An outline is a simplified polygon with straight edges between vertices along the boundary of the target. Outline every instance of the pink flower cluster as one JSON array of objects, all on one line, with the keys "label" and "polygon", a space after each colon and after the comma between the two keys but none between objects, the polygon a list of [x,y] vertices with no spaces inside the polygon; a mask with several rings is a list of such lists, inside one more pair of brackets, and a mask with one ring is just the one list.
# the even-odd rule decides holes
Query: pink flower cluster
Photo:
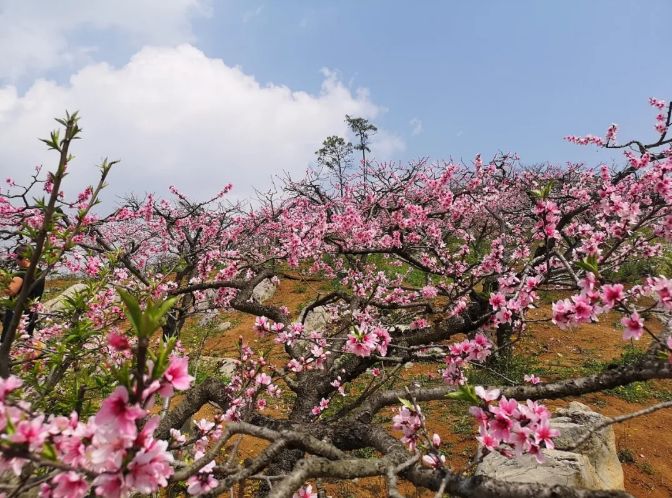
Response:
[{"label": "pink flower cluster", "polygon": [[609,144],[614,144],[615,142],[618,129],[618,125],[614,123],[613,123],[608,127],[606,135],[606,143]]},{"label": "pink flower cluster", "polygon": [[565,140],[578,145],[585,145],[592,144],[601,146],[605,144],[604,143],[603,138],[589,134],[583,137],[579,136],[571,135],[565,136]]},{"label": "pink flower cluster", "polygon": [[593,273],[588,273],[581,281],[582,290],[580,294],[553,303],[552,308],[553,315],[552,320],[560,329],[566,329],[578,324],[597,321],[597,316],[612,309],[617,309],[627,314],[620,321],[623,326],[623,340],[640,339],[645,330],[644,320],[635,307],[628,304],[628,297],[648,296],[654,298],[660,311],[664,312],[672,310],[672,281],[664,276],[647,278],[644,285],[634,287],[627,293],[624,286],[620,283],[599,285]]},{"label": "pink flower cluster", "polygon": [[[57,472],[50,480],[41,485],[40,498],[81,498],[87,495],[92,485],[96,494],[116,498],[138,493],[150,494],[167,485],[172,472],[173,455],[167,450],[168,442],[154,439],[153,434],[159,423],[159,417],[147,418],[147,410],[153,403],[155,394],[170,395],[174,389],[186,390],[194,379],[187,372],[187,359],[173,356],[161,377],[153,380],[149,376],[139,402],[133,402],[126,387],[120,385],[103,402],[97,414],[85,422],[80,421],[74,412],[70,417],[52,416],[31,412],[29,404],[22,401],[14,404],[6,396],[21,386],[23,382],[14,376],[0,382],[0,439],[11,457],[0,457],[0,471],[11,470],[18,476],[28,460],[21,455],[36,454],[51,454],[55,460],[72,468],[70,470]],[[145,423],[139,428],[142,419]]]},{"label": "pink flower cluster", "polygon": [[401,441],[408,446],[412,452],[416,449],[420,437],[419,430],[423,427],[424,419],[424,415],[422,415],[420,407],[403,406],[399,409],[399,413],[393,417],[393,425],[394,429],[401,430],[403,434]]},{"label": "pink flower cluster", "polygon": [[[186,482],[187,486],[187,492],[192,495],[199,495],[208,493],[218,485],[218,480],[212,475],[216,462],[213,460],[201,468],[198,473],[188,478]],[[194,459],[197,460],[204,456],[204,452],[198,451],[195,454]]]},{"label": "pink flower cluster", "polygon": [[523,404],[500,395],[500,391],[496,389],[488,391],[479,385],[476,389],[476,394],[483,402],[482,406],[472,406],[469,411],[479,422],[479,435],[476,440],[488,451],[496,451],[508,458],[525,454],[533,454],[539,463],[543,463],[542,448],[554,449],[553,439],[559,435],[559,431],[550,426],[550,413],[545,406],[530,400]]},{"label": "pink flower cluster", "polygon": [[[657,114],[655,128],[658,133],[662,134],[666,133],[667,129],[667,118],[663,112]],[[661,111],[665,108],[667,104],[666,101],[654,98],[650,98],[649,101],[650,105]]]},{"label": "pink flower cluster", "polygon": [[312,492],[312,485],[308,485],[300,488],[297,492],[293,494],[292,498],[317,498],[319,494]]},{"label": "pink flower cluster", "polygon": [[363,357],[367,357],[376,351],[382,356],[386,356],[388,346],[391,341],[391,337],[388,331],[381,326],[371,326],[363,325],[359,327],[354,327],[348,336],[344,348],[345,351]]},{"label": "pink flower cluster", "polygon": [[483,335],[479,333],[471,340],[466,340],[450,345],[448,354],[444,360],[446,363],[447,367],[443,372],[443,378],[446,383],[453,385],[462,385],[466,382],[466,378],[464,374],[464,369],[468,366],[469,362],[476,361],[481,362],[487,358],[491,353],[492,346],[489,340]]},{"label": "pink flower cluster", "polygon": [[534,213],[539,219],[535,226],[536,229],[547,238],[557,238],[557,233],[556,228],[560,218],[560,211],[556,202],[548,200],[539,200],[534,209]]},{"label": "pink flower cluster", "polygon": [[330,401],[329,399],[322,398],[319,404],[319,405],[314,406],[311,411],[312,415],[319,416],[322,412],[328,408]]},{"label": "pink flower cluster", "polygon": [[589,323],[597,320],[597,315],[605,310],[610,308],[618,301],[623,300],[622,287],[615,287],[603,289],[602,296],[597,290],[597,282],[594,273],[587,273],[585,278],[581,280],[582,292],[568,299],[563,299],[552,304],[552,319],[553,323],[563,330],[575,325],[582,323]]},{"label": "pink flower cluster", "polygon": [[438,469],[443,468],[446,462],[446,456],[438,452],[441,445],[441,439],[438,434],[434,433],[431,440],[431,445],[427,454],[423,455],[421,461],[422,465],[429,468]]},{"label": "pink flower cluster", "polygon": [[672,311],[672,280],[662,275],[658,277],[650,277],[646,279],[645,284],[642,288],[642,293],[653,297],[662,308],[665,311]]}]

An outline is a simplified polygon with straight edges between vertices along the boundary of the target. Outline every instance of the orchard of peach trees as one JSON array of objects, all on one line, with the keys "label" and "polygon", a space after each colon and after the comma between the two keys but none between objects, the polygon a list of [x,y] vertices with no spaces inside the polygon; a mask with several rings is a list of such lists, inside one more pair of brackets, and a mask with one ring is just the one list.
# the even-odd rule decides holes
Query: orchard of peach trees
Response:
[{"label": "orchard of peach trees", "polygon": [[[656,137],[652,142],[620,137],[614,124],[602,135],[565,137],[579,146],[622,150],[620,164],[524,167],[513,154],[462,162],[377,163],[367,159],[367,134],[376,130],[366,119],[347,117],[361,141],[354,145],[330,136],[318,152],[318,165],[301,178],[284,177],[275,189],[249,204],[230,201],[231,184],[206,200],[193,200],[174,186],[168,197],[130,197],[108,211],[98,202],[115,162],[103,161],[92,185],[70,199],[63,191],[69,172],[80,166],[72,157],[83,134],[78,113],[67,114],[43,143],[54,152],[52,165],[6,182],[0,193],[0,234],[5,252],[21,244],[30,249],[20,292],[3,300],[10,313],[0,348],[0,496],[38,493],[42,497],[173,495],[233,496],[241,482],[252,482],[256,495],[276,498],[317,497],[322,484],[380,475],[390,496],[401,497],[401,483],[454,497],[626,497],[627,492],[508,482],[456,471],[440,437],[429,429],[425,403],[461,404],[474,420],[475,463],[493,451],[509,459],[534,458],[541,463],[558,436],[545,401],[587,395],[635,382],[672,378],[672,281],[666,275],[672,231],[672,172],[671,103],[651,98]],[[649,345],[637,362],[589,375],[541,380],[530,372],[524,383],[473,384],[471,373],[483,368],[494,372],[530,329],[530,311],[542,306],[543,295],[553,295],[552,326],[569,342],[574,328],[615,312],[622,318],[610,333]],[[254,331],[271,348],[240,340],[231,374],[195,379],[188,348],[182,345],[185,322],[225,310],[254,316]],[[330,285],[297,316],[277,296],[270,302],[257,300],[252,292],[261,282],[324,281]],[[55,312],[29,296],[44,282],[63,274],[76,275],[85,285]],[[433,365],[442,382],[428,387],[401,375],[410,361]],[[257,454],[242,461],[237,455],[240,434],[268,442]],[[634,261],[656,261],[627,283],[620,269]],[[306,327],[306,317],[319,308],[325,317],[318,327]],[[643,416],[671,405],[664,401],[621,418]],[[290,400],[285,410],[268,410],[279,397]],[[29,333],[29,311],[38,317],[34,332]],[[9,268],[1,273],[5,288],[14,275]],[[210,416],[195,418],[205,405]]]}]

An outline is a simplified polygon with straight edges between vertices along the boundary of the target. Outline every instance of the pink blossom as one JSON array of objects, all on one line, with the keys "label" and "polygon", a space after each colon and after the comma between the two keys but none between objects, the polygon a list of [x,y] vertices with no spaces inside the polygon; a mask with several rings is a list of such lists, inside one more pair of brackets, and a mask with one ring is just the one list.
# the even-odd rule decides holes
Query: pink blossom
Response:
[{"label": "pink blossom", "polygon": [[168,382],[177,390],[185,390],[189,388],[194,378],[188,374],[188,359],[184,357],[180,357],[172,356],[163,377]]},{"label": "pink blossom", "polygon": [[170,435],[172,440],[179,444],[186,442],[186,436],[181,433],[178,429],[171,428],[170,431]]},{"label": "pink blossom", "polygon": [[572,301],[565,299],[552,303],[552,322],[562,329],[566,328],[574,323],[574,307]]},{"label": "pink blossom", "polygon": [[122,351],[130,349],[130,343],[128,339],[125,335],[119,333],[115,330],[112,330],[107,337],[107,341],[109,346],[117,351]]},{"label": "pink blossom", "polygon": [[473,416],[478,420],[479,424],[483,425],[487,424],[489,418],[489,414],[479,407],[475,406],[471,406],[469,409],[469,413]]},{"label": "pink blossom", "polygon": [[635,310],[630,316],[621,318],[621,324],[624,326],[623,339],[626,340],[633,338],[636,340],[640,339],[641,336],[644,331],[644,321]]},{"label": "pink blossom", "polygon": [[72,471],[69,471],[64,473],[59,474],[52,479],[52,483],[55,484],[52,496],[55,498],[83,498],[87,493],[89,486],[83,476],[76,472]]},{"label": "pink blossom", "polygon": [[604,285],[602,288],[601,297],[605,305],[609,308],[614,307],[616,303],[621,301],[625,298],[623,291],[625,287],[621,284],[614,284],[612,285]]},{"label": "pink blossom", "polygon": [[0,378],[0,402],[4,402],[7,394],[19,388],[23,385],[23,381],[19,378],[11,374],[7,379]]},{"label": "pink blossom", "polygon": [[376,349],[377,343],[374,334],[365,332],[354,332],[356,333],[349,334],[345,346],[345,351],[352,353],[358,356],[365,357],[370,356],[372,352]]},{"label": "pink blossom", "polygon": [[254,328],[257,332],[262,333],[268,332],[271,328],[271,324],[268,318],[264,316],[260,316],[255,318]]},{"label": "pink blossom", "polygon": [[[192,476],[186,481],[187,486],[187,492],[191,495],[199,495],[208,493],[218,485],[218,480],[213,477],[212,472],[215,466],[215,462],[212,461],[200,469],[200,470],[196,475]],[[199,453],[198,458],[202,457]]]},{"label": "pink blossom", "polygon": [[37,451],[41,450],[42,446],[48,435],[48,428],[43,424],[44,416],[41,415],[36,418],[31,420],[23,420],[19,422],[14,433],[10,437],[10,441],[21,444],[27,444],[31,451]]},{"label": "pink blossom", "polygon": [[649,99],[649,104],[652,106],[662,110],[666,106],[666,102],[665,100],[657,99],[652,97],[650,98]]},{"label": "pink blossom", "polygon": [[419,437],[418,432],[422,426],[424,418],[419,408],[412,410],[405,406],[404,406],[399,409],[399,413],[393,417],[393,426],[394,428],[403,432],[402,442],[408,445],[409,448],[412,452],[416,448]]},{"label": "pink blossom", "polygon": [[293,494],[292,498],[317,498],[317,493],[313,493],[312,490],[312,485],[308,485],[300,488],[297,492]]},{"label": "pink blossom", "polygon": [[93,480],[96,495],[105,497],[106,498],[120,498],[128,496],[130,490],[127,487],[121,474],[102,473]]},{"label": "pink blossom", "polygon": [[267,386],[272,383],[272,379],[268,374],[262,373],[260,373],[255,379],[256,384],[260,385]]},{"label": "pink blossom", "polygon": [[501,308],[506,302],[506,299],[504,295],[500,293],[495,293],[490,296],[489,303],[492,307],[493,309],[497,310]]},{"label": "pink blossom", "polygon": [[387,348],[391,341],[391,337],[389,333],[385,328],[381,327],[376,327],[372,330],[375,335],[377,343],[377,348],[381,356],[387,356]]},{"label": "pink blossom", "polygon": [[113,430],[117,430],[123,435],[134,435],[136,430],[135,421],[144,415],[145,411],[136,405],[129,406],[129,398],[127,390],[124,386],[118,386],[113,393],[104,400],[95,420],[98,425],[111,427]]},{"label": "pink blossom", "polygon": [[141,493],[151,493],[155,491],[160,487],[164,487],[168,484],[167,479],[172,475],[173,471],[171,464],[174,461],[172,455],[166,451],[168,443],[165,441],[152,441],[148,447],[143,448],[135,454],[133,459],[128,466],[129,473],[127,477],[127,482],[131,488]]},{"label": "pink blossom", "polygon": [[540,378],[533,374],[527,375],[528,374],[524,375],[524,381],[534,385],[538,384],[541,382]]},{"label": "pink blossom", "polygon": [[672,280],[671,280],[663,276],[648,279],[647,284],[655,294],[660,305],[662,305],[665,310],[672,311]]},{"label": "pink blossom", "polygon": [[496,449],[500,445],[500,440],[493,435],[489,432],[481,425],[479,429],[480,435],[476,437],[477,441],[486,449],[492,451]]},{"label": "pink blossom", "polygon": [[426,328],[430,325],[428,320],[424,318],[419,318],[415,320],[414,320],[410,323],[409,328],[412,330],[418,330]]},{"label": "pink blossom", "polygon": [[591,320],[594,316],[594,308],[590,303],[586,294],[580,294],[582,295],[572,297],[574,312],[574,318],[579,322],[587,322]]},{"label": "pink blossom", "polygon": [[535,428],[534,435],[537,444],[544,443],[546,448],[550,449],[554,449],[554,443],[552,438],[558,437],[560,433],[558,430],[551,428],[548,421],[545,421]]},{"label": "pink blossom", "polygon": [[198,421],[195,424],[200,433],[200,434],[204,434],[208,432],[214,428],[215,424],[215,423],[202,418]]},{"label": "pink blossom", "polygon": [[438,294],[438,291],[436,287],[427,285],[428,286],[424,286],[421,290],[421,294],[424,298],[429,299],[435,298]]},{"label": "pink blossom", "polygon": [[476,386],[475,391],[477,396],[478,396],[482,399],[487,402],[496,400],[499,398],[501,391],[498,389],[493,389],[488,391],[481,386]]},{"label": "pink blossom", "polygon": [[431,453],[422,456],[421,462],[422,460],[422,465],[429,468],[438,469],[442,468],[445,464],[446,458],[444,455],[439,455],[435,453]]},{"label": "pink blossom", "polygon": [[292,358],[287,364],[287,368],[293,372],[298,373],[303,371],[304,370],[304,366],[302,362],[294,358]]},{"label": "pink blossom", "polygon": [[311,411],[312,414],[316,416],[320,414],[320,413],[328,408],[330,401],[329,399],[322,398],[319,404],[319,405],[313,407]]}]

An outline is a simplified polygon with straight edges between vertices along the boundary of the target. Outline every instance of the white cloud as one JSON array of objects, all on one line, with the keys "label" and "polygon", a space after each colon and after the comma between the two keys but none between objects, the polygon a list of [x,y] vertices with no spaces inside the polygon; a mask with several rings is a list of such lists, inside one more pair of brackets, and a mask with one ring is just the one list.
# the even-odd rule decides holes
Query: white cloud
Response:
[{"label": "white cloud", "polygon": [[414,136],[419,135],[423,130],[423,124],[421,120],[417,118],[412,118],[409,123],[412,129],[410,133]]},{"label": "white cloud", "polygon": [[[65,109],[81,111],[84,138],[73,145],[75,156],[67,182],[74,189],[93,182],[96,173],[93,167],[104,156],[123,160],[110,177],[111,186],[104,195],[108,203],[115,194],[151,191],[164,193],[171,183],[202,199],[231,181],[235,194],[245,197],[255,188],[270,185],[270,177],[285,170],[297,175],[303,174],[323,139],[330,134],[346,135],[345,113],[375,120],[381,111],[365,90],[350,91],[332,72],[326,72],[319,94],[297,91],[281,85],[263,85],[237,67],[229,67],[222,60],[209,58],[193,46],[184,44],[175,48],[143,48],[124,67],[114,68],[106,64],[92,64],[75,73],[65,85],[39,79],[22,96],[11,86],[0,87],[0,176],[13,176],[16,180],[25,179],[35,164],[53,165],[56,159],[35,137],[44,136],[56,125],[51,118],[63,116]],[[401,138],[381,129],[372,142],[373,157],[390,160],[389,155],[404,148]]]},{"label": "white cloud", "polygon": [[386,130],[379,128],[376,134],[371,139],[371,148],[373,158],[381,161],[396,160],[395,154],[406,150],[406,145],[404,140],[399,136]]},{"label": "white cloud", "polygon": [[209,0],[117,0],[113,2],[100,0],[61,0],[57,2],[46,2],[38,0],[0,0],[0,79],[14,81],[21,77],[60,67],[80,67],[93,59],[92,55],[100,48],[96,46],[83,47],[77,40],[86,30],[94,30],[99,33],[107,31],[107,35],[117,35],[126,44],[136,49],[146,44],[174,45],[192,41],[191,18],[197,15],[210,15]]}]

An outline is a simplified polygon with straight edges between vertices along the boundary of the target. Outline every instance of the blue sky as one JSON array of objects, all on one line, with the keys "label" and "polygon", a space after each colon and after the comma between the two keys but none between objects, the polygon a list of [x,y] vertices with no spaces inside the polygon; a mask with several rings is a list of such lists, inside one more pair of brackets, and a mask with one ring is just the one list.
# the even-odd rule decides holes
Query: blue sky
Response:
[{"label": "blue sky", "polygon": [[[470,2],[332,1],[252,1],[149,0],[121,2],[101,14],[97,9],[63,18],[61,27],[48,24],[36,47],[46,46],[49,35],[56,41],[41,61],[30,64],[30,37],[20,38],[26,57],[10,56],[12,67],[0,66],[0,127],[17,119],[26,126],[19,131],[39,135],[48,111],[60,104],[78,106],[84,116],[93,115],[93,138],[84,155],[94,157],[93,146],[119,151],[131,170],[118,176],[120,187],[136,191],[162,190],[173,180],[198,196],[206,192],[192,177],[194,172],[220,183],[231,177],[241,194],[268,183],[269,176],[286,169],[297,175],[310,161],[324,134],[343,133],[342,114],[357,112],[370,118],[382,131],[375,157],[382,160],[408,160],[423,156],[470,160],[477,152],[487,157],[499,150],[517,152],[525,163],[610,160],[619,157],[562,142],[565,134],[603,133],[611,121],[621,124],[621,137],[653,138],[653,112],[646,103],[649,96],[672,99],[672,65],[665,63],[672,3],[668,0],[636,1],[490,1]],[[215,75],[212,85],[197,92],[216,108],[194,116],[192,108],[202,106],[191,96],[182,100],[189,80],[167,92],[162,82],[199,71],[209,74],[222,69],[258,86],[240,97]],[[102,141],[95,131],[96,124],[104,128],[108,139],[132,116],[113,116],[115,105],[103,112],[96,108],[97,99],[158,99],[157,107],[142,109],[143,126],[138,126],[133,137],[120,133],[117,142]],[[37,2],[0,1],[0,16],[15,24],[46,23]],[[154,132],[167,122],[160,110],[184,105],[184,118],[175,121],[183,147],[161,154],[162,142],[176,140],[168,131]],[[37,162],[42,156],[23,150],[4,154],[0,138],[0,171],[16,175],[21,162]],[[202,131],[191,119],[220,130],[207,141],[190,140]],[[131,96],[119,90],[126,82],[148,86],[144,94]],[[273,99],[257,98],[270,85],[279,90]],[[156,154],[149,157],[142,148],[144,134]],[[170,52],[184,43],[197,52]],[[75,11],[85,2],[70,0],[65,4]],[[50,87],[40,92],[40,79],[51,80]],[[38,118],[30,114],[30,105],[42,108]],[[175,163],[197,157],[198,166]],[[206,57],[201,65],[186,64],[200,57]],[[227,112],[235,102],[244,102],[233,112]],[[5,138],[10,149],[17,136]],[[133,80],[142,70],[153,73]],[[161,48],[161,57],[147,47]],[[227,145],[218,149],[218,135]],[[300,106],[304,93],[310,102]],[[52,101],[46,108],[39,98]]]},{"label": "blue sky", "polygon": [[[614,119],[627,129],[650,134],[652,119],[644,105],[650,95],[668,98],[672,92],[672,65],[663,63],[672,5],[668,0],[650,2],[624,1],[559,1],[402,2],[388,1],[353,2],[304,2],[260,3],[261,11],[255,11],[248,2],[235,2],[238,12],[255,14],[245,24],[227,17],[223,7],[220,22],[199,22],[199,45],[209,54],[220,56],[229,63],[240,65],[263,81],[282,81],[290,86],[317,90],[320,80],[319,67],[338,68],[344,79],[369,88],[376,101],[389,109],[379,120],[381,124],[407,136],[409,154],[443,157],[447,154],[470,157],[477,151],[511,149],[532,161],[578,158],[585,153],[559,139],[570,132],[600,132]],[[422,121],[423,133],[408,137],[413,117]]]}]

